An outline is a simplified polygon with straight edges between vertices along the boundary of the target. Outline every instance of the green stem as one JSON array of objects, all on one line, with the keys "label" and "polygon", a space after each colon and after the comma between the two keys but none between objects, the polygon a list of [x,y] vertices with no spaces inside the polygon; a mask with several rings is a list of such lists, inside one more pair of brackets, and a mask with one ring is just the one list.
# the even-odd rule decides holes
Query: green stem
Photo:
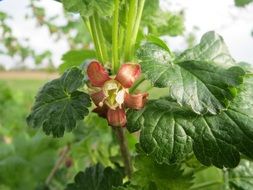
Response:
[{"label": "green stem", "polygon": [[107,48],[106,42],[104,37],[103,32],[101,25],[101,22],[99,17],[97,13],[95,11],[94,15],[95,23],[97,31],[99,41],[100,45],[103,58],[103,62],[104,64],[109,61],[108,53]]},{"label": "green stem", "polygon": [[112,72],[115,74],[119,67],[119,60],[118,55],[119,49],[118,51],[119,44],[118,40],[119,34],[119,26],[118,28],[119,22],[118,24],[119,16],[119,0],[114,0],[114,4],[115,8],[113,21],[112,36]]},{"label": "green stem", "polygon": [[135,92],[135,90],[140,86],[138,85],[143,84],[141,83],[145,81],[145,77],[143,75],[138,79],[139,80],[135,82],[133,86],[129,89],[129,93],[131,93]]},{"label": "green stem", "polygon": [[[124,44],[124,30],[122,26],[119,28],[119,52],[122,52],[123,52],[124,48],[123,46]],[[122,58],[123,53],[122,54],[120,53],[119,56],[119,66],[123,61],[123,56]]]},{"label": "green stem", "polygon": [[124,53],[124,61],[130,61],[131,57],[131,42],[132,34],[134,27],[136,19],[137,6],[138,0],[130,0],[129,10],[127,24],[127,28],[126,33]]},{"label": "green stem", "polygon": [[224,168],[223,171],[224,186],[224,190],[229,190],[230,189],[229,184],[229,176],[228,169]]},{"label": "green stem", "polygon": [[138,10],[135,23],[132,34],[131,43],[131,56],[133,51],[134,52],[135,45],[139,29],[141,21],[143,10],[145,4],[145,0],[139,0],[138,9]]},{"label": "green stem", "polygon": [[98,36],[98,34],[96,26],[96,22],[94,18],[94,16],[90,16],[89,19],[90,29],[91,35],[93,39],[94,44],[96,51],[97,57],[100,62],[104,63],[103,53],[102,52]]},{"label": "green stem", "polygon": [[222,182],[220,181],[210,181],[208,182],[202,183],[198,185],[197,185],[194,187],[190,188],[190,190],[193,190],[204,189],[211,186],[216,185],[222,184]]}]

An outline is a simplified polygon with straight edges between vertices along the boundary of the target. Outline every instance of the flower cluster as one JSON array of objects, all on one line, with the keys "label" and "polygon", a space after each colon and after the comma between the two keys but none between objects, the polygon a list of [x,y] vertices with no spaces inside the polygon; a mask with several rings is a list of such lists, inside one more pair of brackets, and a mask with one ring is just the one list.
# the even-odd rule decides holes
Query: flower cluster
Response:
[{"label": "flower cluster", "polygon": [[140,75],[141,73],[141,68],[139,64],[135,64],[129,63],[123,64],[115,77],[110,77],[107,71],[100,63],[96,61],[92,61],[88,66],[87,70],[87,74],[90,82],[89,86],[91,97],[94,103],[97,107],[93,111],[97,113],[102,117],[107,118],[109,125],[117,127],[118,126],[124,127],[127,123],[125,110],[126,108],[139,109],[143,108],[146,102],[148,94],[146,93],[130,94],[129,89]]}]

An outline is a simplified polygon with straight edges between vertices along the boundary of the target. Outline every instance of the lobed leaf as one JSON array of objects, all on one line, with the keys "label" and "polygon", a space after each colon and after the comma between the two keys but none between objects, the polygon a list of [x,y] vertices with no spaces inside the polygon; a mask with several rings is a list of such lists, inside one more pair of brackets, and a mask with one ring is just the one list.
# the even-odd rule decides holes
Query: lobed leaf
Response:
[{"label": "lobed leaf", "polygon": [[80,69],[74,67],[68,70],[59,78],[45,84],[42,88],[38,93],[30,114],[27,118],[27,122],[30,127],[37,128],[42,127],[44,132],[48,135],[52,134],[55,137],[62,137],[65,130],[70,131],[75,128],[77,120],[82,120],[89,113],[88,108],[91,104],[89,95],[83,92],[76,90],[82,86],[84,77]]},{"label": "lobed leaf", "polygon": [[[168,94],[180,104],[191,108],[195,113],[202,114],[209,113],[216,114],[228,108],[229,102],[236,96],[236,88],[243,82],[243,78],[245,74],[244,70],[239,67],[232,67],[228,69],[222,68],[217,65],[215,61],[218,59],[216,54],[210,53],[202,59],[199,52],[194,50],[190,51],[184,53],[176,59],[176,63],[174,64],[169,52],[158,45],[148,43],[139,50],[138,56],[141,60],[142,70],[147,79],[151,81],[155,87],[163,88],[168,86],[170,90],[169,90]],[[205,52],[211,51],[210,48],[205,48]],[[198,59],[194,59],[195,55]],[[191,52],[197,52],[195,54]]]},{"label": "lobed leaf", "polygon": [[83,172],[80,172],[75,176],[74,183],[68,185],[66,189],[69,190],[112,190],[114,186],[115,187],[122,185],[123,181],[121,174],[110,167],[104,168],[101,164],[97,164],[97,165],[89,167]]},{"label": "lobed leaf", "polygon": [[227,47],[222,37],[213,31],[212,31],[205,33],[202,37],[199,44],[190,49],[189,49],[185,51],[176,58],[175,62],[181,62],[193,60],[196,61],[202,61],[213,62],[216,64],[225,68],[228,68],[235,65],[235,61],[234,60],[231,56]]},{"label": "lobed leaf", "polygon": [[153,100],[149,102],[143,110],[129,110],[127,114],[128,123],[127,127],[130,132],[134,132],[141,129],[140,138],[140,145],[144,151],[154,157],[155,160],[160,163],[176,163],[184,160],[185,156],[190,152],[192,146],[196,158],[203,164],[207,166],[212,164],[219,168],[228,167],[232,168],[238,165],[240,158],[240,153],[253,158],[253,131],[253,111],[252,107],[253,91],[253,77],[246,78],[245,86],[242,86],[240,94],[233,102],[228,110],[216,115],[206,115],[202,116],[192,113],[188,110],[169,100],[165,99]]}]

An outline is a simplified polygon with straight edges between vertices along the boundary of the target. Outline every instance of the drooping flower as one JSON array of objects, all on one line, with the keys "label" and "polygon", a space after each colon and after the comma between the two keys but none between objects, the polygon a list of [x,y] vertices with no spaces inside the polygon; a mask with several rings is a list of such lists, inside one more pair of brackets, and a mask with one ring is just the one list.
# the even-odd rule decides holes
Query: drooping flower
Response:
[{"label": "drooping flower", "polygon": [[146,102],[148,94],[146,93],[130,94],[129,90],[132,86],[141,73],[141,68],[139,64],[135,64],[129,63],[123,64],[115,77],[110,77],[106,69],[97,61],[92,61],[89,65],[87,69],[87,73],[90,83],[90,91],[91,97],[94,103],[97,107],[93,111],[97,113],[102,117],[105,117],[110,125],[115,127],[119,126],[124,127],[127,123],[125,109],[127,108],[138,109],[142,109]]}]

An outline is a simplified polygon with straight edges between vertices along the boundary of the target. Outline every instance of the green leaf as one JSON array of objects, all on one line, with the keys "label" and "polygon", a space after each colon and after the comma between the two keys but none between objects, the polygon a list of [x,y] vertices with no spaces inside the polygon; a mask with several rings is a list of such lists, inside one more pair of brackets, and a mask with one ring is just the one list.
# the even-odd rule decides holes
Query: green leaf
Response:
[{"label": "green leaf", "polygon": [[195,112],[199,114],[207,113],[216,114],[228,107],[229,103],[234,97],[236,93],[236,87],[242,83],[245,72],[239,67],[232,67],[229,69],[225,69],[221,68],[212,62],[205,60],[195,60],[178,62],[174,65],[170,53],[158,46],[153,44],[145,44],[139,51],[138,56],[141,60],[142,71],[147,79],[151,81],[155,87],[163,88],[168,86],[171,90],[167,93],[181,105],[188,106]]},{"label": "green leaf", "polygon": [[236,168],[232,170],[229,170],[229,184],[231,189],[246,190],[248,190],[253,189],[253,163],[247,160],[241,160],[241,161],[240,165]]},{"label": "green leaf", "polygon": [[66,189],[69,190],[112,190],[114,186],[115,187],[122,185],[123,181],[121,174],[110,167],[104,168],[101,164],[97,164],[97,165],[90,167],[89,167],[83,172],[79,172],[75,177],[75,183],[69,184]]},{"label": "green leaf", "polygon": [[74,67],[67,71],[59,78],[45,84],[42,88],[38,93],[30,114],[27,118],[27,122],[30,127],[36,128],[43,127],[43,131],[48,135],[52,134],[55,137],[62,137],[65,130],[70,131],[75,128],[77,120],[81,120],[89,113],[88,108],[91,104],[89,94],[76,90],[82,86],[84,77],[80,69]]},{"label": "green leaf", "polygon": [[79,13],[80,13],[80,15],[84,17],[88,17],[92,15],[96,12],[97,13],[101,16],[103,17],[108,16],[112,16],[113,11],[114,7],[114,4],[112,0],[62,0],[65,10],[72,12]]},{"label": "green leaf", "polygon": [[144,7],[142,17],[142,21],[146,22],[146,23],[150,22],[150,21],[152,18],[153,17],[157,14],[157,12],[161,11],[160,8],[159,4],[159,0],[148,0],[147,2],[146,0]]},{"label": "green leaf", "polygon": [[62,59],[63,63],[60,65],[59,69],[61,73],[62,73],[68,69],[74,66],[78,66],[77,67],[84,63],[85,60],[90,59],[94,59],[96,58],[96,54],[94,50],[88,50],[82,49],[84,50],[73,50],[69,51],[63,55]]},{"label": "green leaf", "polygon": [[212,31],[210,31],[203,35],[199,44],[192,48],[187,50],[180,55],[176,60],[176,62],[182,62],[191,60],[198,61],[210,61],[215,63],[225,68],[227,68],[235,65],[235,61],[234,60],[231,56],[225,43],[222,37],[216,33]]},{"label": "green leaf", "polygon": [[137,170],[133,175],[132,179],[134,180],[134,184],[144,186],[144,190],[152,184],[158,190],[189,190],[192,184],[191,182],[193,179],[192,173],[185,174],[183,169],[178,165],[159,164],[154,161],[147,156],[141,155],[140,155],[136,157],[135,162],[135,166]]},{"label": "green leaf", "polygon": [[140,138],[140,144],[142,148],[146,153],[151,155],[158,163],[175,163],[183,160],[192,147],[196,157],[201,163],[207,166],[212,164],[219,168],[226,167],[234,167],[238,165],[240,158],[240,153],[252,158],[253,158],[253,152],[251,151],[253,148],[253,127],[252,129],[253,117],[252,103],[253,95],[253,78],[246,78],[245,86],[231,105],[229,109],[215,116],[211,115],[199,116],[169,100],[165,99],[154,100],[149,102],[144,109],[138,111],[134,110],[128,111],[127,116],[127,127],[130,132],[134,132],[141,129]]},{"label": "green leaf", "polygon": [[184,18],[182,13],[163,12],[163,11],[159,9],[154,13],[154,12],[149,15],[145,17],[143,17],[142,23],[143,27],[147,26],[149,33],[150,33],[157,36],[167,35],[172,36],[177,36],[183,34],[185,28],[184,25]]},{"label": "green leaf", "polygon": [[171,50],[170,49],[164,41],[157,37],[153,35],[149,35],[145,38],[147,38],[147,41],[161,47],[162,48],[167,51],[171,54]]},{"label": "green leaf", "polygon": [[253,2],[253,0],[235,0],[235,5],[239,7],[243,7]]}]

